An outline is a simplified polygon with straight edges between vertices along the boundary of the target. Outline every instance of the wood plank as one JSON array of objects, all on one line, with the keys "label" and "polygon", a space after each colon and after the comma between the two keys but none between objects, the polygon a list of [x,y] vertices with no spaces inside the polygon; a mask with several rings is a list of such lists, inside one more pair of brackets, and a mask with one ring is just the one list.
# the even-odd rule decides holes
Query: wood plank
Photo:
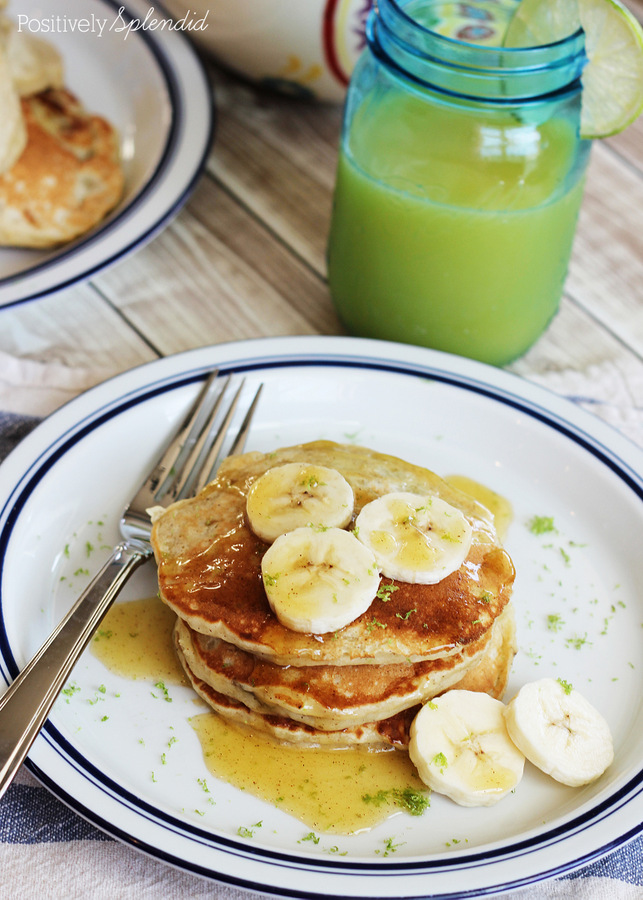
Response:
[{"label": "wood plank", "polygon": [[95,283],[136,329],[147,335],[156,349],[163,355],[211,343],[269,335],[320,333],[337,333],[339,329],[324,282],[221,188],[206,177],[201,181],[188,206],[167,230],[129,259],[97,277]]},{"label": "wood plank", "polygon": [[596,366],[609,363],[631,371],[640,371],[643,380],[643,360],[607,331],[585,310],[566,295],[561,302],[559,311],[546,331],[523,357],[505,368],[526,378],[540,378],[551,373],[573,371],[583,373]]},{"label": "wood plank", "polygon": [[210,171],[245,205],[264,221],[303,259],[320,274],[325,273],[325,256],[342,111],[338,106],[326,106],[264,92],[218,71],[215,75],[215,88],[219,115],[217,135],[208,165]]},{"label": "wood plank", "polygon": [[47,362],[57,362],[72,367],[84,367],[98,370],[106,377],[155,358],[156,355],[146,342],[132,330],[117,312],[108,305],[90,285],[86,284],[47,297],[0,310],[0,349],[12,355]]},{"label": "wood plank", "polygon": [[643,317],[641,313],[643,302],[643,180],[637,172],[621,164],[612,152],[598,141],[593,150],[566,289],[570,295],[608,329],[638,352],[643,354]]},{"label": "wood plank", "polygon": [[608,147],[621,158],[627,162],[639,172],[643,179],[643,116],[641,116],[624,131],[602,142],[603,145]]}]

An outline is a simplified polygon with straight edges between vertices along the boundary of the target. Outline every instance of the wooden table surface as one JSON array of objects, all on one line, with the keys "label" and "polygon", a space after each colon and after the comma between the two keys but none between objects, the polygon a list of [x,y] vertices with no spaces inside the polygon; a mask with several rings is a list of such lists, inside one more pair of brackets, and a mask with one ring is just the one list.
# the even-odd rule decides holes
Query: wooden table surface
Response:
[{"label": "wooden table surface", "polygon": [[[216,99],[217,127],[206,169],[184,209],[159,236],[89,282],[38,300],[0,309],[0,350],[33,359],[96,367],[112,374],[152,359],[199,346],[258,336],[343,333],[329,298],[325,273],[325,255],[341,116],[340,108],[307,103],[263,92],[210,65]],[[608,361],[619,367],[643,367],[643,116],[620,136],[595,142],[572,260],[560,312],[542,339],[510,369],[528,378],[554,370],[583,369]],[[630,0],[629,6],[643,18],[643,0]]]}]

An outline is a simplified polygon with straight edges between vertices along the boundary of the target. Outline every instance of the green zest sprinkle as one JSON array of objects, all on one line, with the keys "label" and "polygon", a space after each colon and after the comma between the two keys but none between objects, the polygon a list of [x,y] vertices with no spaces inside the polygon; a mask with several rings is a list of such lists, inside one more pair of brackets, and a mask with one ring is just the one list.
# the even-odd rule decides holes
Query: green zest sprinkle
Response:
[{"label": "green zest sprinkle", "polygon": [[448,765],[448,761],[444,753],[440,752],[434,756],[434,757],[430,762],[440,768],[441,774]]},{"label": "green zest sprinkle", "polygon": [[94,638],[94,641],[98,641],[103,638],[108,639],[113,636],[113,632],[108,629],[99,629]]},{"label": "green zest sprinkle", "polygon": [[567,645],[576,649],[579,649],[586,644],[591,643],[587,638],[587,633],[582,637],[577,636],[566,640]]},{"label": "green zest sprinkle", "polygon": [[166,702],[172,702],[172,698],[169,695],[168,690],[163,681],[160,681],[155,684],[155,687],[159,689],[163,694],[164,698]]},{"label": "green zest sprinkle", "polygon": [[249,827],[243,826],[238,827],[237,833],[240,837],[249,838],[254,837],[254,830],[261,827],[263,823],[260,821]]},{"label": "green zest sprinkle", "polygon": [[268,587],[272,587],[276,585],[279,574],[272,575],[266,572],[263,575],[264,584]]},{"label": "green zest sprinkle", "polygon": [[408,610],[405,614],[397,613],[396,612],[396,617],[406,621],[413,613],[418,612],[416,608]]},{"label": "green zest sprinkle", "polygon": [[301,485],[302,487],[309,488],[313,489],[319,486],[326,486],[326,483],[319,481],[315,475],[311,474],[309,477],[302,480]]},{"label": "green zest sprinkle", "polygon": [[320,838],[315,833],[311,831],[298,841],[298,843],[309,841],[316,845],[320,843]]},{"label": "green zest sprinkle", "polygon": [[555,532],[556,530],[554,523],[553,517],[550,517],[534,515],[528,523],[528,527],[532,534],[536,535],[540,535],[548,533]]},{"label": "green zest sprinkle", "polygon": [[412,815],[420,817],[430,805],[430,797],[427,792],[418,790],[411,787],[407,787],[403,789],[380,790],[375,795],[365,794],[361,797],[364,803],[380,806],[385,803],[390,803],[404,809]]},{"label": "green zest sprinkle", "polygon": [[[396,852],[399,847],[405,842],[399,843],[394,843],[393,838],[389,838],[384,841],[385,847],[382,855],[385,857],[389,856],[392,853]],[[381,851],[376,851],[374,852],[378,853]]]},{"label": "green zest sprinkle", "polygon": [[376,593],[376,597],[380,599],[384,602],[390,601],[391,594],[399,589],[399,586],[392,584],[387,584],[385,585],[380,585]]},{"label": "green zest sprinkle", "polygon": [[72,683],[62,689],[62,693],[68,698],[70,698],[75,694],[81,691],[81,689],[76,683]]},{"label": "green zest sprinkle", "polygon": [[558,677],[557,681],[561,686],[565,694],[568,695],[573,691],[573,687],[570,683]]},{"label": "green zest sprinkle", "polygon": [[556,632],[560,631],[565,622],[559,614],[549,614],[547,617],[547,626],[549,630]]}]

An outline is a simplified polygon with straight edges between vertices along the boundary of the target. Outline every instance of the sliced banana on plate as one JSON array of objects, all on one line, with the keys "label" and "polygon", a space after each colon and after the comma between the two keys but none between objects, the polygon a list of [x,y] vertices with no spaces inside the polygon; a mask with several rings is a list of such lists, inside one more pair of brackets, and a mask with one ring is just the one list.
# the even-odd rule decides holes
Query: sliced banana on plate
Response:
[{"label": "sliced banana on plate", "polygon": [[434,791],[444,794],[460,805],[469,807],[493,805],[513,790],[522,778],[525,760],[508,735],[504,720],[504,704],[484,693],[453,689],[425,704],[413,721],[410,733],[409,754],[422,780]]},{"label": "sliced banana on plate", "polygon": [[506,707],[505,718],[508,732],[515,744],[533,764],[563,784],[577,786],[588,783],[598,778],[613,761],[614,754],[612,737],[607,722],[588,700],[566,682],[552,678],[545,678],[524,685]]},{"label": "sliced banana on plate", "polygon": [[326,528],[300,527],[279,536],[264,554],[261,567],[264,586],[270,605],[280,622],[289,629],[299,632],[321,634],[336,631],[353,621],[369,608],[379,587],[380,577],[374,555],[349,532],[338,528]]},{"label": "sliced banana on plate", "polygon": [[349,522],[353,513],[354,499],[352,488],[339,471],[326,466],[294,462],[274,467],[263,474],[253,483],[248,494],[246,508],[249,525],[258,537],[269,543],[284,533],[307,525],[344,528]]},{"label": "sliced banana on plate", "polygon": [[462,512],[439,497],[408,492],[388,493],[363,506],[356,520],[356,532],[360,540],[373,551],[383,574],[392,579],[412,583],[435,584],[460,568],[468,554],[472,540],[472,526]]}]

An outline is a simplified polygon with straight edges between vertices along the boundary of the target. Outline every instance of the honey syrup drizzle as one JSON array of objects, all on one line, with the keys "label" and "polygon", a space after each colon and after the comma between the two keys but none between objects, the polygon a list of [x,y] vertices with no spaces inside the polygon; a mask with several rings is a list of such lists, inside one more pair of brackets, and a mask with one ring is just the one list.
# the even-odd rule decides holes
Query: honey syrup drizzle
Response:
[{"label": "honey syrup drizzle", "polygon": [[[213,775],[291,814],[310,828],[324,833],[349,834],[368,830],[399,812],[401,804],[406,807],[426,791],[406,753],[394,750],[369,751],[363,748],[323,750],[283,745],[266,736],[228,722],[214,712],[206,712],[190,718],[191,724],[201,744],[205,764]],[[92,644],[92,652],[109,670],[126,677],[170,684],[188,684],[173,648],[171,635],[176,615],[156,597],[115,604],[107,614]]]}]

